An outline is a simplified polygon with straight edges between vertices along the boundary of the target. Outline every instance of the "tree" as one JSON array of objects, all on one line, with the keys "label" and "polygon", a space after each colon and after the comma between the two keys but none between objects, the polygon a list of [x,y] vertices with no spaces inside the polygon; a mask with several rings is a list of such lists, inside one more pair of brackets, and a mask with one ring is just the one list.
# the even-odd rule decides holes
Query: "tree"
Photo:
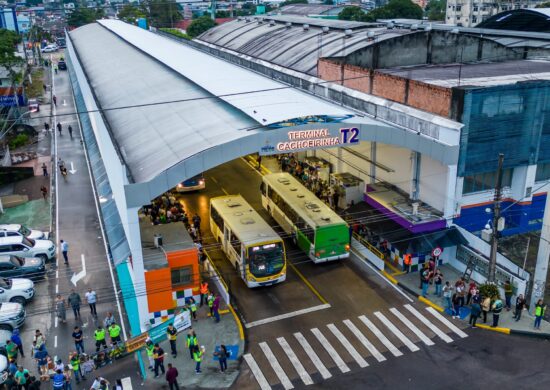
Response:
[{"label": "tree", "polygon": [[345,7],[338,15],[338,19],[342,20],[355,21],[364,21],[366,14],[360,7],[354,6],[348,6],[350,7]]},{"label": "tree", "polygon": [[174,23],[184,18],[179,11],[179,6],[175,0],[147,0],[142,3],[150,24],[156,27],[173,27]]},{"label": "tree", "polygon": [[209,29],[215,26],[217,24],[210,17],[205,15],[198,18],[193,21],[188,27],[186,31],[188,35],[192,38],[194,38],[198,36]]},{"label": "tree", "polygon": [[423,15],[423,11],[421,7],[409,0],[391,0],[384,6],[373,10],[368,13],[364,19],[367,22],[374,22],[379,19],[407,18],[408,19],[422,19]]},{"label": "tree", "polygon": [[446,4],[446,0],[430,0],[426,7],[425,11],[429,20],[440,21],[445,21]]},{"label": "tree", "polygon": [[67,20],[67,25],[74,27],[79,27],[91,23],[95,22],[95,21],[104,17],[104,12],[102,8],[90,9],[92,8],[79,8],[72,11]]},{"label": "tree", "polygon": [[137,19],[146,17],[146,14],[144,10],[138,7],[133,4],[126,4],[117,14],[118,18],[128,23],[135,24],[136,20]]}]

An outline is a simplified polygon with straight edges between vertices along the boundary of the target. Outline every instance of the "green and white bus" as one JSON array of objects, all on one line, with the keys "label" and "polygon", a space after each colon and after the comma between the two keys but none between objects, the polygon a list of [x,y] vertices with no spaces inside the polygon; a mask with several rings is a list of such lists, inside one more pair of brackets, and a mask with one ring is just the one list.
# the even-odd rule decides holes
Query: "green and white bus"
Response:
[{"label": "green and white bus", "polygon": [[324,262],[348,258],[350,247],[350,237],[349,228],[345,221],[298,181],[295,177],[288,173],[274,173],[263,176],[261,187],[262,199],[262,205],[273,217],[286,233],[290,235],[298,246],[316,263]]},{"label": "green and white bus", "polygon": [[220,242],[223,250],[232,264],[245,282],[249,288],[272,285],[286,280],[286,255],[283,241],[280,237],[262,217],[239,195],[229,195],[210,199],[210,225],[213,236]]}]

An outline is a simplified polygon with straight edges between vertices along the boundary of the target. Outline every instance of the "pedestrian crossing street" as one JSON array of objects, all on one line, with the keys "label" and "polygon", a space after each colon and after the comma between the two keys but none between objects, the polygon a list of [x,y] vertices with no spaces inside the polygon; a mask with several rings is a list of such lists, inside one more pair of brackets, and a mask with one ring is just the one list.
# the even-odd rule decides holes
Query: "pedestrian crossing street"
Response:
[{"label": "pedestrian crossing street", "polygon": [[345,319],[337,323],[329,323],[325,327],[313,328],[308,332],[296,332],[290,337],[278,337],[269,343],[264,341],[250,347],[251,351],[243,356],[261,390],[276,388],[293,389],[295,385],[313,385],[340,373],[345,374],[354,370],[362,369],[386,361],[390,355],[397,358],[409,352],[416,352],[420,350],[417,344],[422,343],[427,347],[435,345],[433,338],[450,344],[453,340],[449,334],[453,335],[455,339],[466,338],[467,334],[433,308],[427,307],[423,313],[409,303],[399,309],[391,308],[385,313],[378,311],[368,316],[363,314],[355,319]]}]

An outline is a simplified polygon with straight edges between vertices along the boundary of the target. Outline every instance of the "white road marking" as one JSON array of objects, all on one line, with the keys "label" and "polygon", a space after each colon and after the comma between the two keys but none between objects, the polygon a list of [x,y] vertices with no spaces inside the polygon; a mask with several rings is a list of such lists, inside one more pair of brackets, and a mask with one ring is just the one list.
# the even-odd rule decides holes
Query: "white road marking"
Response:
[{"label": "white road marking", "polygon": [[394,346],[388,338],[364,315],[358,317],[382,343],[392,354],[396,357],[402,356],[403,354],[398,348]]},{"label": "white road marking", "polygon": [[302,364],[299,359],[289,345],[284,337],[278,337],[277,340],[285,353],[294,367],[296,371],[305,385],[312,385],[313,382],[310,376],[307,372]]},{"label": "white road marking", "polygon": [[289,390],[294,388],[294,387],[275,356],[270,348],[266,342],[260,342],[259,345],[267,359],[280,381],[285,390]]},{"label": "white road marking", "polygon": [[56,270],[56,279],[60,278],[59,277],[59,272],[60,271]]},{"label": "white road marking", "polygon": [[453,341],[448,335],[443,332],[436,326],[432,323],[430,321],[414,308],[408,304],[404,304],[405,308],[410,312],[427,327],[441,339],[447,343],[449,343]]},{"label": "white road marking", "polygon": [[59,286],[60,285],[56,284],[56,288],[55,289],[57,295],[59,291]]},{"label": "white road marking", "polygon": [[54,327],[57,328],[58,326],[58,318],[56,315],[54,318]]},{"label": "white road marking", "polygon": [[357,338],[369,351],[372,355],[379,362],[385,361],[386,359],[374,346],[359,330],[350,320],[343,320],[344,323]]},{"label": "white road marking", "polygon": [[279,315],[247,323],[245,325],[246,329],[261,325],[281,320],[313,312],[330,308],[332,306],[329,304],[323,304],[321,305],[315,306]]},{"label": "white road marking", "polygon": [[351,344],[344,336],[334,324],[328,324],[327,326],[334,335],[341,343],[348,352],[354,359],[356,361],[360,368],[364,368],[370,365],[366,361]]},{"label": "white road marking", "polygon": [[404,335],[393,323],[380,312],[375,312],[374,315],[393,333],[404,345],[408,347],[411,352],[415,352],[420,349]]},{"label": "white road marking", "polygon": [[244,354],[243,357],[247,363],[256,379],[256,380],[260,386],[261,390],[270,390],[271,388],[267,380],[260,369],[258,365],[254,359],[251,354]]},{"label": "white road marking", "polygon": [[457,327],[450,321],[433,308],[431,307],[427,307],[426,309],[435,317],[439,320],[444,324],[456,334],[462,338],[464,338],[468,337],[468,335],[460,329]]},{"label": "white road marking", "polygon": [[429,338],[409,320],[395,308],[390,308],[390,311],[402,322],[421,340],[424,344],[430,346],[434,345],[434,342]]},{"label": "white road marking", "polygon": [[126,377],[121,379],[122,384],[122,388],[125,390],[133,390],[131,379],[130,377]]},{"label": "white road marking", "polygon": [[346,373],[350,371],[349,367],[346,364],[334,348],[325,337],[318,328],[311,329],[311,331],[315,336],[319,342],[324,348],[342,373]]},{"label": "white road marking", "polygon": [[76,286],[78,281],[85,277],[86,275],[86,269],[85,258],[84,254],[81,254],[81,257],[82,267],[81,271],[77,273],[73,273],[73,275],[70,280],[73,285]]},{"label": "white road marking", "polygon": [[331,373],[328,370],[322,362],[309,343],[305,338],[300,332],[295,332],[294,336],[300,344],[318,371],[324,379],[328,379],[332,377]]},{"label": "white road marking", "polygon": [[54,348],[57,348],[58,339],[57,337],[59,336],[55,335],[54,340]]}]

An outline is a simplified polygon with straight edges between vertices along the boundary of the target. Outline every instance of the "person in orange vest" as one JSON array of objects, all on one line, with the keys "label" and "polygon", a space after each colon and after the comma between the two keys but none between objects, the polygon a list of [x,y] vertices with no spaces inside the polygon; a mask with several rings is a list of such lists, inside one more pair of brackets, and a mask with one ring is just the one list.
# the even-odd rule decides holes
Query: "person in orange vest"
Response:
[{"label": "person in orange vest", "polygon": [[207,297],[209,293],[208,286],[208,282],[202,282],[200,285],[200,297],[201,295],[200,302],[200,306],[202,307],[204,303],[208,302],[207,301]]},{"label": "person in orange vest", "polygon": [[412,263],[412,255],[410,254],[405,254],[403,260],[403,270],[407,272],[405,273],[409,273],[410,271],[410,267]]}]

